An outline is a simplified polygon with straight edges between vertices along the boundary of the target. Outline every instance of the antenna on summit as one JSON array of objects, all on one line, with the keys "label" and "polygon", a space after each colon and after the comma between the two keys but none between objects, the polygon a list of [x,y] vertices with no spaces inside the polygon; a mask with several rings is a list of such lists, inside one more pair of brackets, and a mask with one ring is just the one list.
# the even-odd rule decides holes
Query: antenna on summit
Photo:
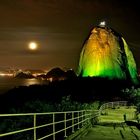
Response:
[{"label": "antenna on summit", "polygon": [[106,26],[106,21],[101,21],[99,24],[99,26],[104,27]]}]

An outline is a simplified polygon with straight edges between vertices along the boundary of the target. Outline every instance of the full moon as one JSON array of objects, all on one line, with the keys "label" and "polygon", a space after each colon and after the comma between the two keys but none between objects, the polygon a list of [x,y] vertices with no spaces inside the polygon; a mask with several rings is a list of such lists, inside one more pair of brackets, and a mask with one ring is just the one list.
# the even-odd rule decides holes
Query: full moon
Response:
[{"label": "full moon", "polygon": [[36,42],[30,42],[28,47],[29,47],[30,50],[37,50],[38,46]]}]

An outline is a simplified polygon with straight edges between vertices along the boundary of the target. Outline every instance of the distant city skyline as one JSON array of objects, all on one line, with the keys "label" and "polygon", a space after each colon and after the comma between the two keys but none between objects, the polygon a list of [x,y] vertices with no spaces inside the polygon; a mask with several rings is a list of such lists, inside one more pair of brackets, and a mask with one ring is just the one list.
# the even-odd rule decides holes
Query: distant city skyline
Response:
[{"label": "distant city skyline", "polygon": [[[133,53],[138,69],[140,69],[140,36],[139,34],[140,30],[140,26],[139,5],[136,0],[129,2],[130,1],[112,0],[103,1],[101,0],[85,0],[87,1],[79,0],[76,1],[72,0],[53,0],[46,0],[48,1],[40,0],[11,0],[13,1],[5,0],[0,2],[0,16],[1,20],[0,25],[0,67],[8,67],[26,69],[42,69],[49,70],[55,67],[66,68],[73,68],[76,72],[78,64],[80,52],[87,37],[93,27],[99,24],[99,22],[104,20],[107,22],[107,26],[111,27],[121,34],[125,39]],[[29,50],[28,46],[30,42],[36,42],[38,45],[38,49],[34,51]]]}]

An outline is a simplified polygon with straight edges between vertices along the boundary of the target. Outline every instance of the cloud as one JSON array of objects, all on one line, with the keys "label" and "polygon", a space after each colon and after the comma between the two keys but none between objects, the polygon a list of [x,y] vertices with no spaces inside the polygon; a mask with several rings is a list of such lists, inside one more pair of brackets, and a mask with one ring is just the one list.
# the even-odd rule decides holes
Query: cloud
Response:
[{"label": "cloud", "polygon": [[6,0],[0,4],[0,16],[2,20],[1,19],[0,25],[3,26],[45,26],[49,25],[49,26],[53,25],[57,26],[58,23],[59,27],[63,22],[63,27],[65,23],[69,25],[68,23],[72,24],[74,21],[81,20],[85,19],[89,17],[93,17],[93,19],[97,17],[110,16],[119,16],[123,15],[126,10],[129,14],[129,11],[134,12],[136,8],[134,8],[133,3],[131,5],[123,2],[118,0],[114,1],[108,0],[107,1],[97,0],[91,1],[93,0],[85,0],[87,1],[81,0],[59,0],[59,3],[58,0],[38,0],[40,1],[32,0],[12,0],[12,3],[10,0]]}]

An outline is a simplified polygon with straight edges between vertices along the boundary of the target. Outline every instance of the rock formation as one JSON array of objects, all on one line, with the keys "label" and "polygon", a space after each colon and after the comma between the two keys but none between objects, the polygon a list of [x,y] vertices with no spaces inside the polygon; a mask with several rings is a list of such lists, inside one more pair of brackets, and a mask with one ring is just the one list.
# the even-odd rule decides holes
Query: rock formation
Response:
[{"label": "rock formation", "polygon": [[93,28],[90,35],[86,41],[82,49],[80,56],[78,71],[78,75],[80,76],[87,77],[106,77],[110,79],[115,79],[113,78],[122,79],[130,79],[135,83],[137,83],[137,73],[136,64],[132,53],[123,37],[118,33],[112,29],[108,27],[104,26],[98,26]]}]

